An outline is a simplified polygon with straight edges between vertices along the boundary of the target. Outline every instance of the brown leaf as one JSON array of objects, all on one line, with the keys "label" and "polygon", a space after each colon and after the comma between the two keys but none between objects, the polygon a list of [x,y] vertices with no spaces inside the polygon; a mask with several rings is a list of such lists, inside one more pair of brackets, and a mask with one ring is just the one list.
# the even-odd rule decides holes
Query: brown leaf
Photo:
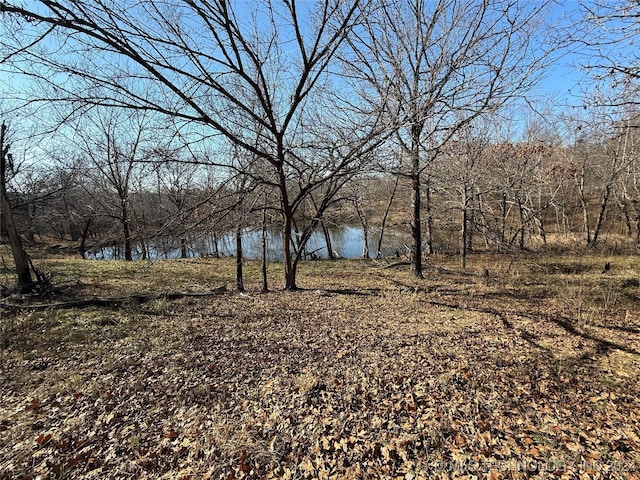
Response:
[{"label": "brown leaf", "polygon": [[37,437],[36,442],[39,446],[42,446],[46,444],[51,440],[52,436],[51,434],[42,434]]},{"label": "brown leaf", "polygon": [[29,404],[29,405],[25,407],[25,411],[36,411],[41,407],[42,403],[42,402],[36,399],[33,399]]}]

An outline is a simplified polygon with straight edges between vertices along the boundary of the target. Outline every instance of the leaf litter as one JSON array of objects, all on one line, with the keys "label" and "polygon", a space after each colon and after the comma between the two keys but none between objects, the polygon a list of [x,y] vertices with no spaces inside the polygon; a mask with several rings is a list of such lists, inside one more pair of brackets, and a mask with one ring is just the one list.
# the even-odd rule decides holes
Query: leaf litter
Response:
[{"label": "leaf litter", "polygon": [[0,479],[109,478],[251,479],[264,478],[412,478],[640,478],[640,404],[638,386],[640,334],[627,311],[603,311],[599,322],[585,323],[552,298],[542,302],[528,291],[506,296],[506,285],[485,286],[477,279],[453,275],[424,282],[412,280],[406,272],[375,271],[375,278],[359,278],[357,263],[343,276],[310,272],[304,282],[314,287],[303,291],[225,295],[127,306],[118,311],[95,309],[14,313],[3,330],[0,420]]}]

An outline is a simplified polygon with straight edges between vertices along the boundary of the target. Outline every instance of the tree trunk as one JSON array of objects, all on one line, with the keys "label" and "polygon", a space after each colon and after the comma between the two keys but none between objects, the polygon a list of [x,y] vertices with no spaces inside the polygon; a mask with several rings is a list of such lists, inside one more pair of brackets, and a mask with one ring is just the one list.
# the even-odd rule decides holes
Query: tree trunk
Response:
[{"label": "tree trunk", "polygon": [[293,240],[292,235],[294,220],[292,206],[290,205],[287,188],[287,179],[284,170],[284,160],[285,156],[283,147],[279,144],[278,149],[278,157],[282,161],[277,165],[278,176],[278,180],[281,198],[282,213],[284,222],[283,231],[283,254],[285,281],[284,290],[297,290],[296,279],[297,260],[300,256],[292,254],[292,244]]},{"label": "tree trunk", "polygon": [[601,230],[602,225],[604,221],[606,210],[610,196],[611,186],[607,185],[603,194],[601,203],[596,223],[594,227],[593,234],[591,241],[591,246],[595,246],[598,240],[599,234]]},{"label": "tree trunk", "polygon": [[468,241],[468,216],[467,205],[468,201],[467,197],[466,188],[465,188],[462,195],[461,227],[460,234],[460,267],[462,270],[466,270],[466,266]]},{"label": "tree trunk", "polygon": [[587,246],[590,246],[592,242],[590,226],[589,222],[588,207],[584,191],[584,164],[583,166],[581,177],[578,185],[580,201],[582,209],[583,215],[583,222],[586,242]]},{"label": "tree trunk", "polygon": [[28,202],[27,206],[28,214],[28,224],[27,239],[32,245],[35,244],[35,230],[34,226],[35,210],[35,206],[32,202]]},{"label": "tree trunk", "polygon": [[369,237],[368,226],[365,228],[363,228],[363,253],[362,255],[363,259],[368,259],[370,255],[369,248]]},{"label": "tree trunk", "polygon": [[422,267],[422,246],[421,223],[421,196],[420,163],[419,139],[422,128],[418,124],[412,126],[411,130],[412,136],[412,167],[411,171],[412,191],[412,219],[411,228],[412,238],[411,261],[411,270],[414,276],[418,278],[423,278]]},{"label": "tree trunk", "polygon": [[334,252],[331,239],[329,230],[324,222],[325,221],[321,221],[321,226],[325,240],[327,250],[328,254],[327,253],[327,258],[331,260],[335,260],[336,256]]},{"label": "tree trunk", "polygon": [[544,217],[545,212],[549,206],[549,203],[543,204],[542,198],[543,196],[541,187],[538,190],[538,201],[537,210],[535,214],[535,218],[538,228],[538,232],[542,239],[545,246],[547,243],[545,224]]},{"label": "tree trunk", "polygon": [[631,219],[628,206],[626,199],[622,200],[622,199],[618,201],[618,205],[623,215],[625,227],[625,233],[627,237],[631,237],[633,233],[632,225],[631,223]]},{"label": "tree trunk", "polygon": [[545,246],[547,243],[546,231],[544,221],[541,212],[536,215],[536,219],[538,226],[539,233]]},{"label": "tree trunk", "polygon": [[465,208],[466,212],[467,210],[466,216],[467,228],[466,226],[467,253],[473,253],[474,234],[475,218],[475,211],[473,208],[469,209],[469,203],[470,199],[466,199],[468,200],[467,206]]},{"label": "tree trunk", "polygon": [[121,221],[123,230],[124,240],[124,257],[125,261],[133,261],[132,253],[132,249],[130,231],[128,210],[127,199],[121,199]]},{"label": "tree trunk", "polygon": [[477,201],[477,210],[479,217],[482,221],[482,227],[481,231],[484,243],[485,249],[488,250],[491,242],[490,241],[489,231],[487,219],[485,211],[485,207],[484,198],[482,194],[478,193],[476,197]]},{"label": "tree trunk", "polygon": [[69,234],[72,242],[75,242],[79,240],[79,231],[78,226],[74,220],[73,221],[73,216],[70,208],[67,201],[66,197],[66,193],[63,193],[63,199],[64,209],[67,216],[69,229]]},{"label": "tree trunk", "polygon": [[215,258],[220,258],[220,253],[219,248],[217,235],[215,233],[213,236],[213,253]]},{"label": "tree trunk", "polygon": [[268,292],[267,259],[267,226],[266,203],[267,197],[265,194],[265,205],[262,212],[262,277],[262,292]]},{"label": "tree trunk", "polygon": [[181,258],[184,259],[188,258],[187,243],[186,238],[181,238],[180,241]]},{"label": "tree trunk", "polygon": [[360,207],[357,201],[355,201],[355,208],[363,230],[363,252],[362,257],[365,259],[369,258],[369,227],[368,220],[364,211]]},{"label": "tree trunk", "polygon": [[300,257],[304,259],[307,255],[306,244],[303,245],[301,240],[302,236],[296,222],[295,218],[292,218],[292,228],[293,226],[292,242],[293,252],[300,252]]},{"label": "tree trunk", "polygon": [[292,242],[292,231],[293,225],[292,218],[293,214],[288,205],[284,209],[283,247],[285,274],[285,290],[297,290],[296,279],[296,267],[297,262],[294,261],[291,248]]},{"label": "tree trunk", "polygon": [[16,226],[14,222],[11,207],[6,188],[6,176],[7,162],[9,155],[9,145],[5,145],[6,126],[3,122],[0,131],[0,211],[2,219],[2,225],[7,233],[10,246],[15,265],[17,278],[17,290],[22,293],[27,293],[33,289],[34,284],[31,273],[28,256],[24,248]]},{"label": "tree trunk", "polygon": [[81,241],[79,248],[79,252],[81,256],[81,258],[85,259],[86,257],[86,240],[88,235],[91,222],[91,219],[87,219],[85,226],[83,230]]},{"label": "tree trunk", "polygon": [[517,202],[520,218],[520,223],[521,223],[519,231],[519,249],[524,251],[525,242],[525,238],[526,216],[525,209],[521,199],[518,198]]},{"label": "tree trunk", "polygon": [[392,190],[384,212],[384,214],[381,223],[380,232],[377,244],[376,251],[376,258],[382,258],[382,247],[386,224],[389,212],[396,193],[397,188],[399,181],[399,177],[396,176],[393,189]]},{"label": "tree trunk", "polygon": [[503,191],[501,202],[501,214],[500,237],[500,241],[501,245],[505,245],[506,235],[507,211],[507,193]]},{"label": "tree trunk", "polygon": [[28,257],[23,247],[22,242],[13,219],[10,205],[5,192],[3,192],[1,200],[2,208],[2,224],[7,234],[11,250],[15,265],[17,278],[17,290],[22,293],[27,293],[33,288],[33,281],[29,265]]},{"label": "tree trunk", "polygon": [[71,221],[69,221],[69,232],[72,243],[78,241],[79,237],[78,232],[78,228],[75,222]]},{"label": "tree trunk", "polygon": [[236,288],[238,292],[244,292],[245,290],[243,280],[243,260],[242,237],[242,226],[239,222],[236,229]]},{"label": "tree trunk", "polygon": [[414,276],[418,278],[423,278],[422,267],[422,247],[421,243],[422,239],[421,232],[421,208],[420,185],[420,174],[416,170],[412,176],[412,222],[411,226],[412,240],[411,261],[412,263],[411,270]]},{"label": "tree trunk", "polygon": [[587,205],[583,197],[581,197],[581,204],[583,212],[583,223],[586,243],[589,247],[592,243],[591,233],[589,221],[588,210]]},{"label": "tree trunk", "polygon": [[[323,218],[320,222],[321,227],[325,240],[327,251],[327,258],[330,260],[335,260],[336,256],[332,244],[332,242],[329,230]],[[312,194],[310,199],[316,212],[320,211],[319,210],[317,203]]]}]

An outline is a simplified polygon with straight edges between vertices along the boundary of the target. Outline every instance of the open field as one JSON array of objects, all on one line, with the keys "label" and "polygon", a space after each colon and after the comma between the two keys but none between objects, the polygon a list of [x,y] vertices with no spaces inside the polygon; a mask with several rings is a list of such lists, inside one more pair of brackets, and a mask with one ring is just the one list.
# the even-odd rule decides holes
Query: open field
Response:
[{"label": "open field", "polygon": [[[300,266],[299,291],[260,293],[259,263],[246,264],[246,295],[233,292],[234,259],[202,259],[133,263],[51,259],[44,266],[64,292],[52,301],[95,295],[108,297],[176,291],[208,291],[226,284],[228,292],[203,298],[159,299],[141,303],[134,299],[113,307],[26,309],[1,309],[0,479],[179,478],[189,479],[276,478],[492,478],[640,478],[640,288],[632,280],[640,277],[640,257],[520,256],[512,265],[508,257],[471,255],[469,274],[455,270],[456,258],[435,257],[425,271],[426,280],[414,280],[407,270],[364,261],[308,262]],[[281,265],[269,265],[273,288],[281,285]],[[490,278],[478,275],[487,266]]]}]

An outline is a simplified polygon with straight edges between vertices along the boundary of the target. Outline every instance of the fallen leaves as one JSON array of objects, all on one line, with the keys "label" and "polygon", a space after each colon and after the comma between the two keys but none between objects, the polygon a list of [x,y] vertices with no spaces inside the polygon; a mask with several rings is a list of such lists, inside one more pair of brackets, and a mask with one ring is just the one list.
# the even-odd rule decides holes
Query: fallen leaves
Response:
[{"label": "fallen leaves", "polygon": [[[425,478],[634,478],[640,464],[640,407],[637,371],[617,376],[610,361],[622,354],[599,351],[597,341],[581,338],[582,348],[572,351],[575,335],[535,312],[541,305],[526,299],[502,298],[500,305],[483,303],[481,295],[468,296],[459,308],[462,283],[450,284],[446,293],[397,289],[397,282],[380,280],[366,296],[314,290],[179,300],[171,303],[173,314],[135,309],[119,313],[118,322],[101,325],[96,336],[92,310],[74,312],[69,332],[62,331],[61,312],[41,312],[41,334],[65,335],[63,349],[44,344],[15,353],[28,337],[11,339],[3,353],[0,427],[0,478],[175,478],[239,479],[244,478]],[[629,349],[638,348],[639,335],[629,331],[626,340]]]}]

